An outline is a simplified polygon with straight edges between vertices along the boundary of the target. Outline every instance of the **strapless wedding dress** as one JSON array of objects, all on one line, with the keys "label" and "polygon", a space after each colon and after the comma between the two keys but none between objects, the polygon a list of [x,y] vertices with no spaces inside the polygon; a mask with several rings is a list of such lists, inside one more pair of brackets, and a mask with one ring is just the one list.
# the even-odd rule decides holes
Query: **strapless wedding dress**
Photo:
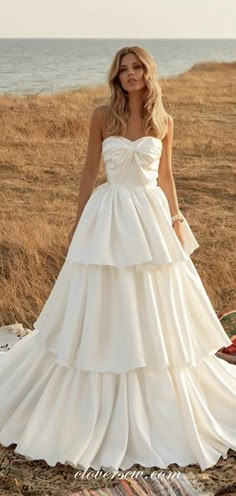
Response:
[{"label": "strapless wedding dress", "polygon": [[164,468],[173,463],[183,466],[193,463],[199,464],[202,470],[215,464],[222,454],[225,459],[229,448],[236,449],[236,367],[215,356],[216,351],[231,344],[213,308],[190,256],[199,245],[185,217],[182,223],[185,241],[182,247],[171,224],[171,216],[166,196],[157,184],[158,170],[162,149],[162,140],[149,136],[132,141],[124,137],[112,136],[103,140],[102,147],[107,181],[95,188],[86,204],[70,244],[64,263],[48,298],[34,325],[33,331],[13,345],[10,350],[0,355],[0,443],[5,446],[16,443],[15,451],[31,460],[43,459],[52,467],[58,462],[83,469],[87,467],[116,470],[130,468],[134,464]]}]

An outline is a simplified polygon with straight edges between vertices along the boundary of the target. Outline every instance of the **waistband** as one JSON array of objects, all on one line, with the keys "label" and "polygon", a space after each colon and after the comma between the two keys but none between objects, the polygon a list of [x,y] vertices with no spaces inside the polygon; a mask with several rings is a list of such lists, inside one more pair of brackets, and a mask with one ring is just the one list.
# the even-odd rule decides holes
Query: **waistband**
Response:
[{"label": "waistband", "polygon": [[118,184],[120,185],[114,184],[108,182],[106,183],[105,183],[109,188],[117,190],[143,190],[152,189],[156,189],[158,185],[157,184],[155,185],[137,186],[130,186],[123,184]]}]

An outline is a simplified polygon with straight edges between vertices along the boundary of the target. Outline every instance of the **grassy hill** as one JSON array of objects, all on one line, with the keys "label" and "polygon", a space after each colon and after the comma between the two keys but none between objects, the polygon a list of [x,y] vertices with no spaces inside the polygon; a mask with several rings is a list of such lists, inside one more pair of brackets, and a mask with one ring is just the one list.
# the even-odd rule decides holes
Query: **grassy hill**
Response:
[{"label": "grassy hill", "polygon": [[[62,265],[68,248],[67,236],[75,218],[80,179],[86,152],[90,116],[94,107],[107,101],[109,89],[104,85],[55,94],[39,94],[27,96],[0,96],[0,168],[1,174],[0,191],[1,205],[0,228],[0,288],[1,292],[0,315],[0,326],[20,321],[24,326],[31,327],[47,298]],[[166,110],[174,117],[173,169],[180,208],[186,217],[201,247],[191,257],[197,268],[215,310],[220,311],[234,307],[236,302],[236,271],[235,252],[236,240],[235,217],[235,159],[236,145],[234,137],[236,108],[235,103],[236,63],[205,63],[194,65],[187,73],[160,80]],[[103,159],[94,187],[106,180]]]}]

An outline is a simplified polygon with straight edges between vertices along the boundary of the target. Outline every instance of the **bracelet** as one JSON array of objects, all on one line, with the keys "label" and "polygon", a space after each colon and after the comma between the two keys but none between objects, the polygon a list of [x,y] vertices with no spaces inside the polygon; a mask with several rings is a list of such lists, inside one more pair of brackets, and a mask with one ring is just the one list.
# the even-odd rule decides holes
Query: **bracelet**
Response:
[{"label": "bracelet", "polygon": [[172,225],[174,224],[175,220],[180,220],[180,222],[183,222],[184,219],[183,216],[182,217],[180,210],[176,215],[172,216],[171,219]]}]

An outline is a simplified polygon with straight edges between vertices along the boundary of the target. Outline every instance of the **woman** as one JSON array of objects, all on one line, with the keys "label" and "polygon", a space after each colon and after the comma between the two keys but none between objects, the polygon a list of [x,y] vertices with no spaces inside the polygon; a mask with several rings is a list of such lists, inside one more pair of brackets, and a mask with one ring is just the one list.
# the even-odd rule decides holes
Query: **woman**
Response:
[{"label": "woman", "polygon": [[[52,466],[59,462],[82,468],[107,469],[115,470],[130,468],[136,463],[149,467],[167,468],[172,462],[182,466],[197,462],[203,470],[215,464],[222,454],[225,459],[229,448],[236,449],[235,413],[236,401],[236,368],[215,355],[218,349],[231,343],[213,309],[190,255],[199,246],[187,221],[179,209],[171,163],[173,131],[173,118],[164,110],[154,60],[142,47],[124,47],[116,53],[108,77],[111,94],[109,104],[94,109],[90,124],[87,154],[81,181],[76,219],[69,236],[70,244],[64,264],[48,299],[34,324],[34,330],[2,356],[0,362],[0,443],[6,446],[16,442],[16,451],[29,459],[43,459]],[[102,153],[104,159],[107,181],[92,191]]]}]

